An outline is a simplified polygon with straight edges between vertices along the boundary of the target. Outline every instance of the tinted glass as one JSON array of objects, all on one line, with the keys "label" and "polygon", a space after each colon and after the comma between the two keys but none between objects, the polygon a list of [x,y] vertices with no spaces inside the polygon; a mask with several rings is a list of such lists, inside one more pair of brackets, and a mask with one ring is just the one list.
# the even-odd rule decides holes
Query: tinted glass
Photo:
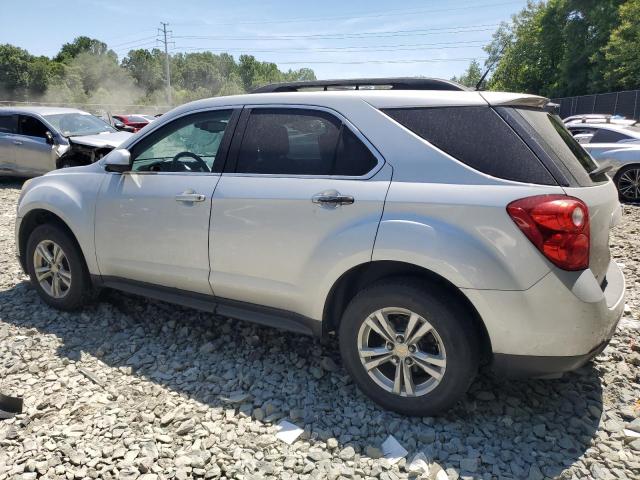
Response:
[{"label": "tinted glass", "polygon": [[518,108],[513,110],[523,118],[533,129],[539,143],[543,145],[546,153],[552,155],[564,165],[571,173],[581,186],[586,186],[594,184],[588,173],[596,169],[596,165],[592,158],[568,131],[560,118],[542,110]]},{"label": "tinted glass", "polygon": [[17,115],[0,115],[0,133],[17,133]]},{"label": "tinted glass", "polygon": [[34,117],[19,115],[19,133],[23,135],[42,138],[46,138],[47,127],[40,121]]},{"label": "tinted glass", "polygon": [[347,128],[343,126],[336,154],[336,158],[335,165],[332,171],[332,175],[349,176],[361,176],[372,170],[377,165],[377,160],[370,151],[356,136],[356,135]]},{"label": "tinted glass", "polygon": [[629,140],[633,138],[627,135],[614,131],[606,129],[598,129],[591,140],[591,143],[614,143],[625,140]]},{"label": "tinted glass", "polygon": [[296,175],[337,175],[360,176],[370,171],[377,163],[376,159],[357,137],[336,118],[328,113],[313,110],[291,109],[254,109],[250,115],[240,149],[236,170],[239,173]]},{"label": "tinted glass", "polygon": [[75,113],[69,113],[46,115],[45,117],[48,122],[65,136],[76,136],[89,135],[108,132],[115,132],[116,130],[104,121],[99,118],[87,113]]},{"label": "tinted glass", "polygon": [[144,139],[133,148],[132,155],[133,159],[132,171],[162,171],[185,172],[211,172],[217,154],[232,113],[230,109],[195,114],[175,120]]},{"label": "tinted glass", "polygon": [[557,183],[546,168],[521,139],[494,110],[488,107],[445,107],[386,109],[385,113],[436,147],[469,166],[481,172],[499,178],[521,182],[552,185]]}]

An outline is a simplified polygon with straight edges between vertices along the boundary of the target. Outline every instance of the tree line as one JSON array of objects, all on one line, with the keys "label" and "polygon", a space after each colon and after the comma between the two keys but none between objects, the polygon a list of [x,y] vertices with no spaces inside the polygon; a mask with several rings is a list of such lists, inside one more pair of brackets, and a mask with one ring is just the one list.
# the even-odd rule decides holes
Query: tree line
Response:
[{"label": "tree line", "polygon": [[469,86],[475,86],[480,79],[483,70],[490,68],[491,72],[486,88],[494,90],[524,92],[551,97],[561,97],[640,88],[640,0],[551,0],[544,2],[530,1],[522,11],[512,17],[511,23],[503,22],[493,35],[492,40],[484,49],[488,56],[482,69],[478,61],[473,61],[462,75],[453,78]]},{"label": "tree line", "polygon": [[[537,1],[530,0],[524,9],[499,26],[484,49],[487,55],[484,66],[474,60],[462,75],[452,78],[468,86],[476,86],[484,70],[490,69],[484,89],[524,92],[552,97],[560,97],[640,88],[640,0],[559,0]],[[160,49],[133,49],[121,60],[103,41],[81,36],[62,46],[56,57],[34,56],[24,49],[8,44],[0,45],[0,100],[55,102],[69,104],[81,103],[166,105],[164,54]],[[316,79],[312,69],[280,71],[275,63],[258,61],[253,55],[242,55],[237,59],[226,53],[201,52],[197,53],[177,53],[170,56],[173,104],[178,104],[204,97],[242,93],[264,83]]]},{"label": "tree line", "polygon": [[[85,103],[116,104],[167,105],[165,82],[164,53],[158,49],[133,49],[120,61],[116,53],[100,40],[87,37],[78,37],[74,41],[64,44],[56,57],[34,56],[24,49],[8,44],[0,45],[0,100],[31,101],[71,104]],[[280,71],[275,63],[259,61],[252,55],[241,55],[238,60],[226,53],[197,52],[193,53],[177,53],[170,56],[171,81],[173,103],[178,104],[201,98],[242,93],[264,83],[316,79],[313,70],[306,68],[296,70]]]}]

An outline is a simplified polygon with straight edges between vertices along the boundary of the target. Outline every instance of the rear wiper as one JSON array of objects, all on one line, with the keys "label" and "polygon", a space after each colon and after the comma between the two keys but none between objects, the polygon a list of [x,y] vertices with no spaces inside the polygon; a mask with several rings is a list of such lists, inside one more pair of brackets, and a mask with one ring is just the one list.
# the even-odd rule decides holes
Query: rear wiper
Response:
[{"label": "rear wiper", "polygon": [[589,173],[590,178],[593,180],[597,180],[599,176],[611,170],[612,169],[612,165],[603,165],[590,172]]}]

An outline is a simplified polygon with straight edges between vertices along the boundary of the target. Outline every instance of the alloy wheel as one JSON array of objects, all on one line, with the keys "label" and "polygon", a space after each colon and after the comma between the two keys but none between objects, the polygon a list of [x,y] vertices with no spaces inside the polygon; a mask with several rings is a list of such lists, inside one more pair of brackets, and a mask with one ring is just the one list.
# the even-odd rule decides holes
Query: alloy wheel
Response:
[{"label": "alloy wheel", "polygon": [[359,357],[365,369],[372,380],[388,392],[405,397],[415,397],[424,395],[436,388],[443,378],[446,368],[446,354],[443,342],[435,328],[419,314],[403,308],[390,307],[377,310],[367,317],[360,327],[357,340]]},{"label": "alloy wheel", "polygon": [[68,293],[71,286],[72,278],[70,265],[65,253],[58,244],[50,240],[43,240],[35,247],[33,258],[35,275],[39,284],[46,293],[53,298],[58,299],[64,298]]},{"label": "alloy wheel", "polygon": [[619,178],[618,181],[618,189],[621,195],[627,200],[638,201],[640,200],[640,168],[626,170]]}]

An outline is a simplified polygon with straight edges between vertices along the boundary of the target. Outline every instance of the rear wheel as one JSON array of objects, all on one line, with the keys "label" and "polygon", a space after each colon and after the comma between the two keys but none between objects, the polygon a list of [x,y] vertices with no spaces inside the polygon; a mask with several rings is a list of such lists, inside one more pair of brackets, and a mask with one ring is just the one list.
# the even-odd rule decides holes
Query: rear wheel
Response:
[{"label": "rear wheel", "polygon": [[340,348],[345,366],[363,392],[375,402],[388,409],[407,415],[434,415],[448,409],[463,396],[476,374],[479,362],[479,347],[469,312],[460,306],[456,298],[439,289],[433,290],[411,280],[395,280],[377,283],[358,294],[351,302],[344,313],[340,327]]},{"label": "rear wheel", "polygon": [[616,185],[621,200],[631,202],[636,202],[640,201],[640,165],[630,165],[620,169],[620,170],[616,176]]},{"label": "rear wheel", "polygon": [[64,229],[52,224],[44,224],[35,228],[29,237],[25,253],[28,272],[32,283],[40,296],[46,303],[56,308],[64,310],[72,310],[81,307],[90,297],[91,287],[83,257],[76,242]]}]

